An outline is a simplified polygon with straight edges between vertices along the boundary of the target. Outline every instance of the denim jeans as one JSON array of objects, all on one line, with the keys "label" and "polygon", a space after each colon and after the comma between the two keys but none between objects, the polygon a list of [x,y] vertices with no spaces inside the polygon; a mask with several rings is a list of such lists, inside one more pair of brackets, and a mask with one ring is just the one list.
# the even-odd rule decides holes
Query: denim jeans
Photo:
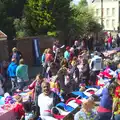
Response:
[{"label": "denim jeans", "polygon": [[13,91],[17,86],[17,81],[16,77],[12,78],[14,77],[9,78],[11,79],[12,89]]},{"label": "denim jeans", "polygon": [[108,43],[108,49],[111,50],[112,48],[112,43]]},{"label": "denim jeans", "polygon": [[25,86],[25,82],[18,82],[18,86],[19,90],[21,90],[22,91]]},{"label": "denim jeans", "polygon": [[118,114],[114,116],[114,119],[116,120],[120,120],[120,114]]},{"label": "denim jeans", "polygon": [[13,95],[13,92],[17,89],[18,85],[17,86],[17,81],[16,77],[12,77],[10,78],[12,86],[11,91]]}]

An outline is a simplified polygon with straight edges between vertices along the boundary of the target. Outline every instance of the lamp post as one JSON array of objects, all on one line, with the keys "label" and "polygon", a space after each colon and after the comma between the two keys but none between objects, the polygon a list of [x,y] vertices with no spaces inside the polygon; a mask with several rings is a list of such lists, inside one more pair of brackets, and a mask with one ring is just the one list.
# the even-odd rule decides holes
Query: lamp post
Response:
[{"label": "lamp post", "polygon": [[101,24],[103,28],[103,0],[101,0]]}]

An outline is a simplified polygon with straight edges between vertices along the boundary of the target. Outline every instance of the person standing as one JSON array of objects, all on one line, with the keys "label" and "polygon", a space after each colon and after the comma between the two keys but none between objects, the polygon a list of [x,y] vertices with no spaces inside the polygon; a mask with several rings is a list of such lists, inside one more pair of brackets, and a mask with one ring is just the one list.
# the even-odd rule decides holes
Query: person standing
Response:
[{"label": "person standing", "polygon": [[105,38],[104,42],[105,46],[105,50],[108,50],[108,38]]},{"label": "person standing", "polygon": [[25,64],[24,59],[20,59],[19,64],[16,70],[16,75],[19,88],[19,90],[23,90],[23,88],[27,85],[29,81],[28,72],[28,65]]},{"label": "person standing", "polygon": [[93,36],[90,36],[88,40],[88,50],[91,51],[93,50],[93,44],[94,40]]},{"label": "person standing", "polygon": [[11,81],[12,87],[11,92],[13,92],[17,86],[16,72],[17,65],[16,61],[17,63],[16,59],[12,59],[12,60],[8,67],[7,72],[9,77]]},{"label": "person standing", "polygon": [[108,49],[111,50],[112,48],[112,39],[113,39],[111,35],[111,32],[108,38]]},{"label": "person standing", "polygon": [[56,106],[60,101],[60,99],[58,95],[50,90],[50,83],[49,83],[45,81],[43,81],[41,87],[42,85],[42,92],[38,97],[38,105],[40,108],[40,117],[45,120],[50,120],[48,119],[53,120],[58,120],[56,119],[55,119],[51,113],[52,112],[48,112],[52,110],[52,108]]},{"label": "person standing", "polygon": [[49,47],[47,50],[47,52],[45,56],[45,61],[47,65],[48,67],[53,60],[54,60],[53,56],[52,51]]},{"label": "person standing", "polygon": [[88,61],[87,59],[83,59],[82,68],[81,72],[80,73],[80,78],[81,82],[86,84],[87,86],[89,83],[89,78],[90,74],[89,76],[90,71]]},{"label": "person standing", "polygon": [[68,46],[67,45],[66,50],[64,53],[64,57],[68,62],[70,59],[70,51],[69,53],[70,47]]},{"label": "person standing", "polygon": [[80,48],[79,43],[77,40],[74,42],[73,49],[74,47],[74,56],[76,56],[77,57],[79,53],[79,46]]},{"label": "person standing", "polygon": [[39,115],[40,110],[39,112],[38,101],[38,95],[40,95],[42,91],[41,85],[43,81],[43,78],[41,74],[39,74],[35,77],[37,78],[27,87],[31,90],[33,90],[32,94],[33,93],[32,97],[33,95],[33,99],[35,104],[35,115],[37,118],[40,114]]},{"label": "person standing", "polygon": [[120,38],[118,34],[117,35],[116,37],[117,47],[120,47]]},{"label": "person standing", "polygon": [[17,63],[18,65],[19,63],[20,58],[21,60],[22,55],[20,51],[19,52],[15,46],[12,50],[11,60],[12,59],[16,59]]},{"label": "person standing", "polygon": [[47,50],[46,48],[43,54],[42,53],[41,62],[43,67],[42,71],[42,75],[45,76],[45,72],[47,68],[47,64],[45,60],[46,58]]},{"label": "person standing", "polygon": [[112,102],[113,104],[112,97],[112,93],[113,95],[111,88],[114,86],[110,85],[108,87],[104,88],[103,87],[102,93],[98,95],[100,98],[100,104],[97,110],[99,118],[98,120],[110,120],[110,119],[112,115]]},{"label": "person standing", "polygon": [[118,75],[118,77],[116,81],[118,85],[115,89],[113,99],[112,113],[113,114],[112,117],[114,116],[114,120],[120,120],[120,75]]},{"label": "person standing", "polygon": [[96,80],[97,76],[102,69],[102,59],[98,54],[100,53],[96,52],[95,51],[94,56],[91,60],[90,65],[89,63],[90,67],[90,71],[91,69],[90,76],[90,80],[94,86],[96,84]]}]

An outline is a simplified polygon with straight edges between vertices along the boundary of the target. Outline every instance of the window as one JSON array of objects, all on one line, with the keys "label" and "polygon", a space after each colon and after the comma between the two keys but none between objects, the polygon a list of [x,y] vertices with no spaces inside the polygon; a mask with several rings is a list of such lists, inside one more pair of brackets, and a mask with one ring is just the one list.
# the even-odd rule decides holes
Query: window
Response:
[{"label": "window", "polygon": [[115,25],[115,20],[113,18],[112,22],[112,26],[114,29]]},{"label": "window", "polygon": [[115,16],[115,8],[112,8],[112,16]]},{"label": "window", "polygon": [[107,16],[109,16],[109,8],[107,8]]},{"label": "window", "polygon": [[106,20],[106,27],[109,28],[109,20]]}]

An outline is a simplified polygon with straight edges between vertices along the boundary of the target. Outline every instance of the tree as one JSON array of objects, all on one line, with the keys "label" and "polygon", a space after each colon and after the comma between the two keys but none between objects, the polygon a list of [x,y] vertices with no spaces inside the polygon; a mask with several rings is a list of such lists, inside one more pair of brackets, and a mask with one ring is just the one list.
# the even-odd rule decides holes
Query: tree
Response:
[{"label": "tree", "polygon": [[69,25],[69,38],[73,37],[71,38],[74,39],[79,38],[79,36],[83,36],[84,34],[88,34],[92,32],[98,32],[103,28],[100,26],[101,25],[97,23],[95,17],[94,18],[94,13],[93,9],[89,8],[86,3],[85,1],[87,0],[81,0],[79,4],[77,5],[73,5],[72,8],[74,12],[74,13],[71,17],[71,21]]},{"label": "tree", "polygon": [[80,0],[79,5],[83,6],[83,7],[88,5],[88,4],[87,0]]},{"label": "tree", "polygon": [[24,4],[26,0],[0,0],[0,28],[3,32],[7,34],[8,38],[8,39],[12,39],[15,35],[15,31],[13,23],[15,18],[19,18],[21,17],[23,12]]},{"label": "tree", "polygon": [[46,34],[52,32],[54,33],[58,31],[65,31],[67,27],[69,18],[71,14],[70,4],[71,0],[39,0],[29,0],[25,6],[24,14],[23,18],[26,20],[27,28],[28,29],[32,32],[29,32],[28,35],[33,35]]}]

